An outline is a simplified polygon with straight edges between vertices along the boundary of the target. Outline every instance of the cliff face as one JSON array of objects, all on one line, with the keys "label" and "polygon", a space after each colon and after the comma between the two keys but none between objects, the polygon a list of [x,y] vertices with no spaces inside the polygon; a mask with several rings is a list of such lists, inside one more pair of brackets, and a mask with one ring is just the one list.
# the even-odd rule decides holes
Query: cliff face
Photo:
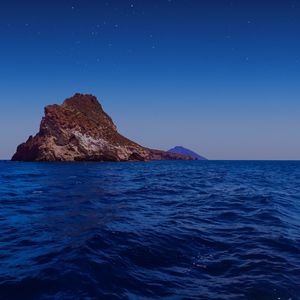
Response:
[{"label": "cliff face", "polygon": [[135,161],[158,160],[171,160],[178,159],[189,160],[193,158],[182,155],[174,154],[158,150],[154,150],[143,147],[119,134],[115,125],[110,117],[105,113],[96,97],[89,95],[75,94],[72,98],[66,99],[62,105],[50,105],[45,108],[45,115],[41,122],[39,133],[33,137],[32,136],[24,143],[19,146],[12,160],[19,161]]}]

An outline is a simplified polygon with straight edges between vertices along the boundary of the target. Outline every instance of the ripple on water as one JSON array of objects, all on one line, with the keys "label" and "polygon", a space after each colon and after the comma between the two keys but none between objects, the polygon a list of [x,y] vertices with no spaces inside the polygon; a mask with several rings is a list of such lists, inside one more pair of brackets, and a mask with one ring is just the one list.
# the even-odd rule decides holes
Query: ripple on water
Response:
[{"label": "ripple on water", "polygon": [[0,162],[0,299],[196,299],[300,299],[300,184],[300,162],[227,162],[197,161],[185,162],[172,162],[130,163],[95,163],[85,164],[51,163],[47,164]]}]

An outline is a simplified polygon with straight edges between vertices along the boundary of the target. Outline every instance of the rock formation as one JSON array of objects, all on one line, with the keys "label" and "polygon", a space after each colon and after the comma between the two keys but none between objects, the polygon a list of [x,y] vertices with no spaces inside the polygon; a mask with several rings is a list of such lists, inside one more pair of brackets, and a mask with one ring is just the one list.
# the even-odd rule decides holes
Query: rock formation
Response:
[{"label": "rock formation", "polygon": [[45,108],[45,115],[41,122],[39,133],[33,137],[31,135],[25,143],[18,146],[16,153],[11,159],[15,161],[136,161],[159,160],[191,160],[192,157],[180,155],[158,150],[148,149],[130,140],[118,133],[117,129],[111,118],[105,113],[96,97],[91,95],[75,94],[72,98],[66,99],[62,105],[50,105]]}]

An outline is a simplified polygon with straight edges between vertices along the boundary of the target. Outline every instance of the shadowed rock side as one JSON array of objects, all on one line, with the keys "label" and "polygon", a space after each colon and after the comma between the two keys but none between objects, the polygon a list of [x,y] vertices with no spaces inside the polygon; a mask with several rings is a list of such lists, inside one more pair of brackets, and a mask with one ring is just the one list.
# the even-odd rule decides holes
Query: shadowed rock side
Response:
[{"label": "shadowed rock side", "polygon": [[148,149],[130,140],[118,133],[117,129],[111,118],[105,113],[96,97],[89,95],[75,94],[72,98],[66,99],[62,105],[50,105],[45,108],[45,115],[41,122],[39,133],[35,137],[30,136],[26,142],[18,146],[17,151],[11,159],[15,161],[136,161],[159,160],[192,160],[192,157],[169,153],[164,151]]}]

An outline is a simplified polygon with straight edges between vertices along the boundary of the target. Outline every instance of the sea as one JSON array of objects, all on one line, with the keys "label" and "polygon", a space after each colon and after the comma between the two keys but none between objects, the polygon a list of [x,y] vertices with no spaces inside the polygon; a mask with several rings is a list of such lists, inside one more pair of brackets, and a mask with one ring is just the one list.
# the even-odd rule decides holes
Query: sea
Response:
[{"label": "sea", "polygon": [[27,300],[36,299],[209,299],[213,300],[260,299],[292,300],[300,299],[300,162],[294,161],[162,161],[127,163],[29,163],[0,161],[0,300],[17,299]]}]

